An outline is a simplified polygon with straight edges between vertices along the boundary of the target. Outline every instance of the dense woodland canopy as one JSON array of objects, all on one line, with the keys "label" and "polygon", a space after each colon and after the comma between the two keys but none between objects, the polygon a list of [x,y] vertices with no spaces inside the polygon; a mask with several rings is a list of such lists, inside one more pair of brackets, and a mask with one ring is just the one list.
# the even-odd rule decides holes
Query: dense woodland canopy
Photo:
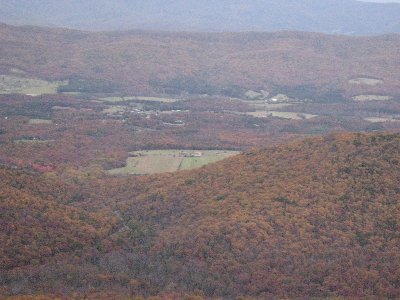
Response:
[{"label": "dense woodland canopy", "polygon": [[113,295],[156,295],[174,298],[189,295],[204,297],[307,298],[314,297],[399,298],[400,243],[399,230],[400,135],[396,134],[353,134],[343,133],[314,138],[259,150],[248,151],[238,156],[196,170],[146,177],[98,177],[61,181],[49,173],[42,174],[26,170],[1,167],[1,215],[2,229],[0,248],[2,260],[1,293],[6,295],[41,293],[52,295],[87,295],[96,299]]}]

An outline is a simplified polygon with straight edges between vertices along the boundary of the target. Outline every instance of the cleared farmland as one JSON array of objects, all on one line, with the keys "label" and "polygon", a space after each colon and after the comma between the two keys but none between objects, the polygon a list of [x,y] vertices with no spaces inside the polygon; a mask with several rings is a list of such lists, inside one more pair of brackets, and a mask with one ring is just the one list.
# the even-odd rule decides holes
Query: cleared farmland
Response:
[{"label": "cleared farmland", "polygon": [[31,95],[56,94],[58,87],[67,83],[66,81],[47,81],[39,79],[22,77],[17,76],[5,75],[0,75],[0,94],[12,94],[14,93]]},{"label": "cleared farmland", "polygon": [[119,97],[109,97],[99,98],[100,101],[110,102],[114,102],[133,101],[146,101],[155,102],[168,103],[172,103],[182,100],[180,99],[173,98],[157,97],[137,96],[123,96]]},{"label": "cleared farmland", "polygon": [[364,85],[375,86],[381,84],[383,84],[383,80],[374,78],[368,78],[361,77],[357,78],[351,79],[349,81],[350,84],[360,84]]},{"label": "cleared farmland", "polygon": [[52,124],[53,122],[52,120],[44,119],[30,119],[28,122],[28,124],[38,125],[47,124]]},{"label": "cleared farmland", "polygon": [[353,100],[358,101],[385,101],[390,100],[394,97],[382,95],[359,95],[354,97],[353,96]]},{"label": "cleared farmland", "polygon": [[251,116],[260,118],[273,117],[288,119],[295,120],[310,119],[317,116],[318,115],[311,114],[292,112],[271,111],[257,111],[255,112],[248,112],[247,115],[251,115]]},{"label": "cleared farmland", "polygon": [[400,122],[400,118],[395,118],[391,117],[387,118],[381,117],[367,117],[369,118],[364,118],[365,120],[373,123],[386,122]]},{"label": "cleared farmland", "polygon": [[162,173],[193,169],[215,162],[240,153],[238,151],[216,150],[148,150],[146,151],[137,151],[129,153],[132,156],[127,159],[126,166],[122,168],[112,169],[107,172],[111,175],[119,175],[134,174],[138,175]]}]

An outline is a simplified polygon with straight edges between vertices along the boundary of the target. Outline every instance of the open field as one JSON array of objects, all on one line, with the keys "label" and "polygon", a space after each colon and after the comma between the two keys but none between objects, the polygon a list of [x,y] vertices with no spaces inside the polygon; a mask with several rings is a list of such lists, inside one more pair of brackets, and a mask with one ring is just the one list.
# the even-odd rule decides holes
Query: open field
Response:
[{"label": "open field", "polygon": [[392,99],[394,97],[389,96],[379,95],[359,95],[354,97],[353,96],[353,100],[358,101],[387,101]]},{"label": "open field", "polygon": [[348,84],[360,84],[364,85],[375,86],[383,83],[383,80],[378,79],[370,78],[359,77],[359,78],[350,79],[348,82],[350,83]]},{"label": "open field", "polygon": [[247,114],[252,116],[255,117],[262,118],[271,117],[275,117],[288,119],[295,120],[310,119],[317,116],[318,115],[293,112],[289,112],[271,111],[258,111],[254,112],[248,112]]},{"label": "open field", "polygon": [[103,110],[103,113],[111,115],[116,114],[123,113],[125,110],[125,108],[121,106],[113,106],[109,107]]},{"label": "open field", "polygon": [[373,123],[386,122],[400,122],[400,119],[392,118],[376,117],[367,117],[369,118],[365,118],[365,120]]},{"label": "open field", "polygon": [[56,94],[59,86],[66,84],[66,82],[62,81],[54,81],[52,82],[39,79],[29,78],[7,75],[0,75],[0,94],[14,94],[12,93],[21,94],[33,95],[52,94]]},{"label": "open field", "polygon": [[42,124],[52,124],[53,122],[52,120],[44,119],[30,119],[28,123],[31,124],[37,125]]},{"label": "open field", "polygon": [[264,100],[244,100],[240,99],[238,100],[249,105],[255,109],[258,110],[271,110],[278,109],[290,106],[296,103],[268,103]]},{"label": "open field", "polygon": [[180,170],[186,170],[198,168],[204,165],[209,164],[240,153],[236,151],[214,150],[198,150],[200,151],[192,150],[147,150],[145,151],[139,151],[131,152],[132,157],[127,158],[126,167],[109,170],[108,173],[112,175],[117,175],[134,174],[138,175],[147,174],[154,174],[168,172],[172,172]]},{"label": "open field", "polygon": [[182,100],[180,99],[171,98],[157,97],[135,96],[128,96],[126,97],[108,97],[100,98],[99,100],[107,102],[112,102],[131,101],[149,101],[165,103],[172,103]]},{"label": "open field", "polygon": [[12,141],[15,143],[28,143],[39,144],[43,144],[53,142],[55,142],[55,140],[48,140],[32,139],[20,139]]}]

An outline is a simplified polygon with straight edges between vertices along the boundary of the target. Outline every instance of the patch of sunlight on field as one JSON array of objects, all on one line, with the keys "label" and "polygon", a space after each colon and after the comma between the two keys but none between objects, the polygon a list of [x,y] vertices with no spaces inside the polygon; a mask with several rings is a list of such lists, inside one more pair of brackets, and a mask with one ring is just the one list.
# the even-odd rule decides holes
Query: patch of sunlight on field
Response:
[{"label": "patch of sunlight on field", "polygon": [[44,80],[31,78],[22,77],[7,75],[0,75],[0,94],[13,94],[13,93],[30,95],[33,96],[45,94],[56,94],[59,87],[68,83],[65,81],[54,81],[52,82]]},{"label": "patch of sunlight on field", "polygon": [[379,95],[359,95],[354,97],[353,96],[353,100],[358,101],[387,101],[392,99],[394,97],[389,96]]},{"label": "patch of sunlight on field", "polygon": [[301,113],[294,112],[290,112],[270,111],[258,111],[254,112],[248,112],[247,114],[252,116],[255,117],[262,118],[271,117],[275,117],[289,119],[295,120],[310,119],[314,117],[317,117],[317,115]]},{"label": "patch of sunlight on field", "polygon": [[15,143],[25,143],[40,144],[44,144],[52,142],[54,142],[57,140],[48,140],[32,139],[19,139],[12,141]]},{"label": "patch of sunlight on field", "polygon": [[27,122],[30,124],[40,125],[41,124],[52,124],[53,122],[52,120],[44,119],[31,119]]},{"label": "patch of sunlight on field", "polygon": [[216,162],[234,155],[239,153],[240,152],[228,151],[206,151],[208,152],[203,152],[203,156],[201,157],[184,157],[180,166],[179,170],[186,170],[198,168],[202,166]]},{"label": "patch of sunlight on field", "polygon": [[216,162],[223,159],[241,153],[237,151],[213,150],[150,150],[146,151],[136,151],[131,153],[132,157],[127,158],[126,167],[114,169],[107,171],[109,175],[119,175],[134,174],[138,175],[151,174],[170,172],[181,170],[195,169],[208,164]]},{"label": "patch of sunlight on field", "polygon": [[385,122],[390,122],[388,121],[395,122],[400,122],[400,119],[391,118],[377,117],[367,117],[369,118],[364,118],[364,120],[374,123]]},{"label": "patch of sunlight on field", "polygon": [[279,109],[293,105],[295,103],[265,103],[265,101],[256,103],[255,101],[247,103],[249,104],[255,109],[258,111],[274,111],[275,109]]},{"label": "patch of sunlight on field", "polygon": [[182,99],[170,98],[156,97],[136,96],[125,96],[123,97],[109,97],[99,98],[99,100],[108,102],[112,102],[131,101],[149,101],[167,103],[173,103],[181,100]]},{"label": "patch of sunlight on field", "polygon": [[360,84],[372,86],[375,86],[383,83],[383,80],[378,79],[370,78],[359,77],[359,78],[350,79],[348,82],[350,83],[348,84]]},{"label": "patch of sunlight on field", "polygon": [[106,114],[110,114],[110,115],[122,113],[126,110],[125,109],[123,106],[113,106],[109,107],[105,109],[104,108],[102,112]]}]

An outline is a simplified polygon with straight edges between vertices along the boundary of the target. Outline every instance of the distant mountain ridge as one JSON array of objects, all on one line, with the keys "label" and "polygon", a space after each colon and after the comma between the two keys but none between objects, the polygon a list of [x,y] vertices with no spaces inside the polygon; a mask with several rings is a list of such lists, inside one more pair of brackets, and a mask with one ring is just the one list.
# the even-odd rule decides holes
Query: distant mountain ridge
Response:
[{"label": "distant mountain ridge", "polygon": [[[151,94],[179,94],[184,91],[193,94],[225,95],[239,97],[248,89],[282,92],[296,98],[300,97],[312,99],[321,97],[321,93],[335,93],[351,97],[359,95],[383,95],[398,97],[400,84],[399,65],[400,34],[391,34],[373,37],[362,37],[331,35],[302,32],[276,32],[208,33],[145,31],[138,30],[105,32],[88,32],[73,30],[43,28],[28,26],[12,26],[0,24],[0,74],[13,74],[15,69],[22,70],[26,76],[48,80],[71,80],[72,84],[78,78],[85,79],[89,88],[85,92],[93,92],[95,86],[110,87],[109,93],[122,90],[126,95]],[[380,83],[372,86],[351,83],[351,79],[356,79],[362,77],[379,79]],[[69,91],[83,91],[75,87],[70,87]],[[299,97],[298,93],[299,89],[303,91]]]},{"label": "distant mountain ridge", "polygon": [[88,0],[84,1],[72,0],[61,0],[57,1],[43,0],[0,0],[0,21],[18,25],[24,24],[72,28],[90,30],[138,29],[200,31],[259,31],[292,30],[312,31],[330,33],[364,35],[400,32],[400,3],[373,3],[348,0],[288,0],[284,1],[264,0],[222,0],[215,3],[193,0],[177,0],[171,1],[151,0],[143,2],[124,0]]}]

